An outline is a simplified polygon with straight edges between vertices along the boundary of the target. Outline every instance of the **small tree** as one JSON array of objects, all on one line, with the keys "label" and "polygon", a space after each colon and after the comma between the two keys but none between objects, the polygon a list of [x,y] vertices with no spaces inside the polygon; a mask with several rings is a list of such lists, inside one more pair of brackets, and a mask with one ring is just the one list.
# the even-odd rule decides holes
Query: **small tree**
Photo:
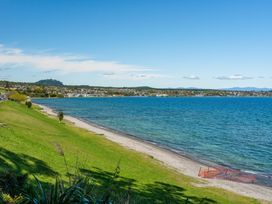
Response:
[{"label": "small tree", "polygon": [[32,102],[30,101],[26,101],[25,104],[28,108],[31,108],[32,106]]},{"label": "small tree", "polygon": [[62,121],[64,117],[64,114],[61,110],[59,113],[58,111],[58,117],[60,123]]}]

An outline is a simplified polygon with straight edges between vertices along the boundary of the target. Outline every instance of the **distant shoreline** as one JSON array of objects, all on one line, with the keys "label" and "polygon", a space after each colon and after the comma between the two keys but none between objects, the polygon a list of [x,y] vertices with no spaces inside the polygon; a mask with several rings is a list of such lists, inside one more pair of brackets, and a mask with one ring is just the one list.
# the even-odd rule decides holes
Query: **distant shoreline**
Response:
[{"label": "distant shoreline", "polygon": [[[207,97],[211,96],[226,97],[272,97],[272,88],[245,87],[219,88],[178,87],[168,88],[157,88],[145,86],[127,87],[94,86],[84,85],[63,85],[62,82],[50,79],[42,80],[42,83],[30,82],[24,82],[0,81],[0,87],[14,90],[32,97],[44,97],[48,96],[53,97],[115,97],[127,96],[166,97],[193,97],[191,96],[200,97]],[[40,89],[39,92],[36,91],[37,85]]]},{"label": "distant shoreline", "polygon": [[70,99],[77,98],[272,98],[272,96],[230,96],[220,96],[214,95],[216,96],[91,96],[69,97],[30,97],[33,99],[61,99],[66,98]]},{"label": "distant shoreline", "polygon": [[[197,179],[206,183],[201,184],[196,184],[196,186],[207,187],[212,186],[222,188],[242,195],[260,199],[272,201],[272,189],[268,187],[261,186],[253,184],[247,184],[224,180],[214,179],[203,179],[198,177],[198,173],[200,168],[207,167],[205,164],[194,160],[186,156],[181,155],[170,150],[144,140],[135,137],[131,135],[126,134],[104,127],[73,117],[68,115],[69,116],[65,116],[65,120],[69,121],[78,127],[83,128],[91,132],[93,132],[106,138],[124,147],[147,155],[161,162],[168,167],[174,169],[179,172],[183,174]],[[35,104],[42,108],[42,112],[55,117],[57,115],[54,110],[44,105]]]}]

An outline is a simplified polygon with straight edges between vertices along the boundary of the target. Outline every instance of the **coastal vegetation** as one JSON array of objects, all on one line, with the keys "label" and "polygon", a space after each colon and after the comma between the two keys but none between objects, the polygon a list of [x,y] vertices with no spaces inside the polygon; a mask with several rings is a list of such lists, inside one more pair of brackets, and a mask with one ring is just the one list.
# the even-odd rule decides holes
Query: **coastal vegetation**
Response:
[{"label": "coastal vegetation", "polygon": [[[49,117],[41,113],[38,107],[34,106],[30,109],[23,104],[10,101],[0,103],[0,127],[0,136],[1,140],[0,147],[0,179],[10,179],[5,184],[15,182],[17,187],[23,186],[18,192],[12,192],[0,185],[2,199],[16,202],[21,199],[36,198],[41,203],[50,203],[41,201],[52,192],[56,192],[53,197],[57,199],[74,193],[72,198],[83,199],[81,203],[87,203],[88,198],[93,203],[133,203],[237,203],[258,203],[257,200],[245,197],[220,189],[209,187],[196,187],[200,181],[190,178],[166,167],[151,157],[122,147],[108,140],[101,136],[73,126],[70,122],[59,123],[57,118]],[[30,187],[26,190],[22,184]],[[32,194],[29,188],[36,190]],[[91,187],[91,192],[87,193]]]}]

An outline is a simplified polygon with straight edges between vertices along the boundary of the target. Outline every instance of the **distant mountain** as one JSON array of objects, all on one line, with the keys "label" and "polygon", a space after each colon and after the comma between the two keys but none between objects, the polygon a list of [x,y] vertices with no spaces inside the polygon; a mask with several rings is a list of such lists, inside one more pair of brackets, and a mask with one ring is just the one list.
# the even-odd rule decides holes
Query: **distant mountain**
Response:
[{"label": "distant mountain", "polygon": [[179,87],[175,89],[179,89],[192,90],[202,90],[205,88],[191,87]]},{"label": "distant mountain", "polygon": [[35,83],[39,85],[50,86],[63,86],[63,83],[57,80],[53,79],[43,79],[45,80],[41,80]]},{"label": "distant mountain", "polygon": [[272,88],[265,88],[249,87],[234,87],[230,88],[225,88],[221,90],[234,91],[257,91],[255,92],[262,91],[272,91]]}]

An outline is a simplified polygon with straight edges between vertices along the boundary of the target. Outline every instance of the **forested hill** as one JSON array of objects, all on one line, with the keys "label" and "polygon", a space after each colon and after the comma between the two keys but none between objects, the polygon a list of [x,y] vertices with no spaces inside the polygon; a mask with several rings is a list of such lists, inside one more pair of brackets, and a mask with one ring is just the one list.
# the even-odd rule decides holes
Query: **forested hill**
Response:
[{"label": "forested hill", "polygon": [[43,79],[45,80],[40,80],[37,82],[35,83],[39,85],[50,86],[63,86],[63,83],[57,80],[53,79]]}]

